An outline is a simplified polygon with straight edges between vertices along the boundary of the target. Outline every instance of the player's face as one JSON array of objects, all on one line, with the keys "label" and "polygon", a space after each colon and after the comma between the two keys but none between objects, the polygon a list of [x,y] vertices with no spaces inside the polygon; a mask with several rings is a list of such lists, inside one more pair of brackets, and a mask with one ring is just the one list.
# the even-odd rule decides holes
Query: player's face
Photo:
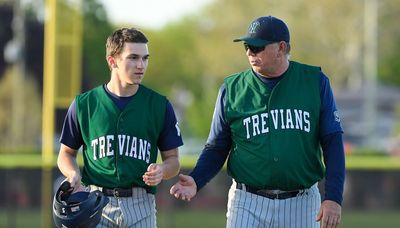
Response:
[{"label": "player's face", "polygon": [[249,62],[251,66],[254,71],[261,74],[265,76],[278,76],[274,73],[281,68],[281,65],[284,60],[284,53],[280,43],[273,43],[265,46],[264,50],[259,51],[258,53],[254,53],[251,48],[246,48],[246,54],[248,58]]},{"label": "player's face", "polygon": [[143,43],[125,43],[124,47],[122,51],[118,57],[116,57],[117,69],[120,81],[133,85],[137,85],[140,84],[143,78],[148,65],[149,53],[147,44]]}]

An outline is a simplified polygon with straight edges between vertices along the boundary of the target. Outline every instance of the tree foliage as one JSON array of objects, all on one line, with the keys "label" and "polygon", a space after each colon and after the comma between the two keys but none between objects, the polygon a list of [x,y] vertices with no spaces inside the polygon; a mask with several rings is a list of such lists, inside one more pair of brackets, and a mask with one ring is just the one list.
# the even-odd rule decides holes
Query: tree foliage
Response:
[{"label": "tree foliage", "polygon": [[379,29],[379,41],[378,45],[379,55],[379,64],[378,66],[379,78],[383,83],[388,84],[395,85],[400,87],[400,77],[397,75],[400,75],[400,27],[398,26],[398,22],[400,15],[400,8],[398,0],[386,0],[384,1],[380,1],[380,6]]},{"label": "tree foliage", "polygon": [[113,27],[109,21],[107,14],[102,4],[101,4],[96,0],[83,0],[84,11],[83,53],[83,91],[104,83],[109,80],[110,75],[108,67],[106,63],[105,56],[106,51],[105,50],[106,38],[110,35],[113,30]]},{"label": "tree foliage", "polygon": [[[15,78],[19,72],[16,66],[9,66],[0,80],[0,109],[2,110],[0,113],[0,152],[12,152],[17,146],[21,149],[29,151],[36,149],[39,145],[41,134],[41,101],[37,83],[32,76],[27,75],[23,78],[24,82],[23,85],[15,85]],[[18,108],[21,111],[19,121],[21,122],[15,123],[14,118],[16,114],[12,112],[17,104]],[[16,93],[20,93],[22,103],[15,102]],[[14,134],[16,130],[18,134]],[[12,125],[17,124],[17,126]]]},{"label": "tree foliage", "polygon": [[[288,24],[291,34],[291,59],[310,64],[320,66],[329,77],[334,87],[349,87],[362,84],[364,80],[363,56],[367,47],[364,44],[364,5],[366,0],[335,1],[331,0],[317,2],[313,0],[290,0],[284,1],[262,0],[215,0],[194,15],[189,15],[158,30],[142,29],[149,38],[150,64],[143,83],[166,95],[174,106],[185,137],[207,137],[218,90],[225,76],[244,70],[249,67],[242,44],[232,42],[233,39],[245,34],[250,21],[261,15],[273,15],[283,19]],[[109,22],[107,12],[98,0],[84,0],[84,8],[83,73],[83,91],[108,81],[110,76],[105,59],[105,48],[106,38],[116,26]],[[400,74],[400,27],[396,24],[400,13],[398,0],[379,0],[378,41],[378,78],[381,82],[400,86],[400,78],[396,75]],[[37,53],[33,47],[40,47],[38,36],[32,36],[27,44],[31,49],[29,56],[34,60],[29,63],[28,69],[32,64],[36,66],[34,75],[42,71],[42,58],[32,58]],[[9,34],[5,31],[10,29],[10,16],[2,13],[2,29],[0,29],[0,38],[10,40]],[[0,71],[5,69],[0,57]],[[41,34],[44,30],[34,30]],[[34,77],[41,80],[41,75]],[[5,46],[1,43],[0,50]],[[134,25],[124,25],[129,27]]]},{"label": "tree foliage", "polygon": [[[311,0],[264,1],[254,0],[215,0],[212,4],[201,10],[199,14],[187,17],[178,22],[171,24],[159,31],[152,32],[152,52],[154,53],[146,80],[150,84],[171,95],[176,88],[183,88],[191,93],[193,98],[190,104],[186,105],[184,123],[195,136],[206,137],[209,127],[216,96],[219,87],[224,77],[249,67],[242,44],[231,42],[235,38],[244,35],[250,22],[258,16],[273,15],[283,19],[288,24],[291,34],[291,59],[317,66],[321,66],[323,71],[328,75],[333,86],[338,88],[353,87],[361,87],[365,78],[363,64],[364,52],[368,47],[364,45],[364,14],[365,0],[352,0],[344,2],[331,0],[318,2]],[[400,70],[399,57],[400,31],[397,25],[400,7],[395,0],[379,1],[379,28],[378,32],[379,64],[378,79],[383,82],[389,82],[400,85],[400,79],[396,76]]]}]

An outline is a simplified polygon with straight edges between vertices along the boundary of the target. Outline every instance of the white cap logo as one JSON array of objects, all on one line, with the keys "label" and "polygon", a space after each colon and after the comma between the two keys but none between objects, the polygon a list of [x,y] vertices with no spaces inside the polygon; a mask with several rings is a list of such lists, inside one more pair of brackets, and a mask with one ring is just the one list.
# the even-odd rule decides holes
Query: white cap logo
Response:
[{"label": "white cap logo", "polygon": [[249,28],[249,34],[253,34],[256,33],[257,29],[260,25],[259,21],[256,21],[252,23]]}]

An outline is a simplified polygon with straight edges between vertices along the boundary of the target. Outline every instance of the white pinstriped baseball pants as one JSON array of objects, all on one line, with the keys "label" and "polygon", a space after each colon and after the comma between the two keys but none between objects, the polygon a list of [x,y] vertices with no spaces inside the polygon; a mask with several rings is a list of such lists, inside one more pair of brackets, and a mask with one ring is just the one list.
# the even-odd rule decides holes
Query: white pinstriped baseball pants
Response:
[{"label": "white pinstriped baseball pants", "polygon": [[[121,228],[125,228],[129,227],[134,228],[157,228],[156,219],[156,212],[155,197],[152,193],[147,193],[144,188],[133,188],[133,193],[132,197],[116,197],[112,196],[108,197],[110,201],[103,209],[100,223],[95,228],[111,228],[116,227]],[[96,190],[96,188],[91,187],[90,191]]]},{"label": "white pinstriped baseball pants", "polygon": [[234,180],[233,183],[229,191],[227,215],[227,228],[264,228],[268,227],[285,228],[315,228],[320,227],[319,222],[316,222],[315,219],[319,211],[321,203],[321,197],[316,183],[311,188],[306,190],[295,197],[281,200],[277,199],[271,199],[244,191],[245,190],[236,189],[236,184]]}]

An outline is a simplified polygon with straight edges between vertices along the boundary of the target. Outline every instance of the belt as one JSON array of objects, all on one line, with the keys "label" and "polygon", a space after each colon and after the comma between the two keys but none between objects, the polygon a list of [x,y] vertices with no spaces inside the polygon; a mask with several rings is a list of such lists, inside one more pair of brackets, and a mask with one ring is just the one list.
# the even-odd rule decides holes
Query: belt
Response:
[{"label": "belt", "polygon": [[133,189],[131,188],[127,189],[119,188],[111,188],[113,189],[105,188],[103,187],[101,191],[102,191],[105,196],[123,197],[131,197],[133,193],[132,194]]},{"label": "belt", "polygon": [[244,190],[244,191],[261,196],[271,199],[277,199],[282,200],[295,197],[301,192],[305,191],[303,190],[286,191],[278,193],[274,193],[274,190],[260,189],[254,188],[241,183],[239,183],[235,181],[236,183],[236,189]]}]

